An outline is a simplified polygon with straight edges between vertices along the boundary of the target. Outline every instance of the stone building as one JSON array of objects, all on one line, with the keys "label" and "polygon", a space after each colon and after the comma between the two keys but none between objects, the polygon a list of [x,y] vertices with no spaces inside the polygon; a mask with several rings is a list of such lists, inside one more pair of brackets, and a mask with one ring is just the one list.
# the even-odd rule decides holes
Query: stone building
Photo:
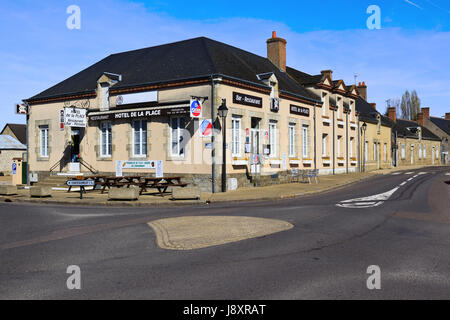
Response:
[{"label": "stone building", "polygon": [[[227,178],[236,178],[239,187],[251,184],[256,177],[265,183],[280,183],[294,170],[318,169],[321,174],[352,172],[357,171],[357,117],[355,107],[356,87],[346,87],[343,81],[333,81],[331,71],[324,71],[321,75],[311,76],[286,66],[286,41],[274,34],[267,42],[268,57],[262,57],[229,45],[202,37],[159,46],[110,55],[106,58],[43,92],[24,101],[29,105],[29,159],[30,171],[43,176],[53,173],[88,173],[93,170],[114,176],[119,162],[138,163],[138,167],[125,167],[123,174],[155,175],[154,161],[162,161],[164,175],[181,175],[186,182],[199,186],[206,191],[218,191],[221,184],[222,134],[226,129],[226,164]],[[229,110],[225,125],[218,115],[218,109],[224,101]],[[314,78],[312,83],[306,83],[303,78]]]},{"label": "stone building", "polygon": [[420,125],[425,127],[438,137],[441,139],[441,143],[440,156],[442,164],[450,164],[449,150],[450,152],[450,113],[446,113],[445,118],[431,117],[430,114],[430,108],[422,108],[420,113],[418,115],[418,122]]},{"label": "stone building", "polygon": [[5,175],[11,175],[12,171],[12,167],[13,159],[18,158],[23,158],[23,155],[26,151],[26,146],[18,141],[18,140],[6,134],[2,134],[0,137],[0,174]]},{"label": "stone building", "polygon": [[440,153],[441,143],[441,139],[431,132],[431,131],[414,121],[399,119],[396,118],[396,108],[389,108],[388,113],[389,117],[395,124],[393,128],[394,142],[395,147],[394,149],[396,162],[396,166],[429,165],[437,165],[441,164]]},{"label": "stone building", "polygon": [[8,135],[19,141],[21,144],[25,145],[27,144],[26,139],[26,125],[22,124],[11,124],[7,123],[0,133],[0,135]]}]

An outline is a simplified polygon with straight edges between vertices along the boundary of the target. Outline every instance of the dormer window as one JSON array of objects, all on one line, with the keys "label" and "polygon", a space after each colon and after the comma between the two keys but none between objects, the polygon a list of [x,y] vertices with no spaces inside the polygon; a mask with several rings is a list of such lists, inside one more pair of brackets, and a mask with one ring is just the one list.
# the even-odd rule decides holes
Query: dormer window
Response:
[{"label": "dormer window", "polygon": [[102,83],[100,86],[100,94],[101,104],[101,108],[100,108],[102,111],[109,110],[110,105],[109,102],[109,84],[107,83]]},{"label": "dormer window", "polygon": [[323,104],[322,109],[322,115],[325,116],[326,116],[326,105],[327,93],[323,92],[325,93],[322,93],[322,95],[321,99]]}]

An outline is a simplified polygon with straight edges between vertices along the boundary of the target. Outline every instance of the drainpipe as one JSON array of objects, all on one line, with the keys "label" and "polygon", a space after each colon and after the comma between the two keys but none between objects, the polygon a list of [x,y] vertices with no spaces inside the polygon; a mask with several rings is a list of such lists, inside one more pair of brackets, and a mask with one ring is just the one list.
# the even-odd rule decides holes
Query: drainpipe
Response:
[{"label": "drainpipe", "polygon": [[317,168],[317,156],[316,135],[316,110],[317,104],[315,104],[314,107],[314,170],[318,169]]},{"label": "drainpipe", "polygon": [[332,112],[333,116],[333,175],[335,175],[335,111],[336,111],[334,107],[333,110],[332,108],[333,112],[333,114]]},{"label": "drainpipe", "polygon": [[349,137],[348,136],[348,111],[346,114],[346,172],[348,175],[349,171],[349,166],[348,168],[349,162],[349,158],[348,141]]},{"label": "drainpipe", "polygon": [[[211,152],[212,166],[211,178],[212,180],[212,193],[215,193],[215,136],[214,134],[215,132],[213,127],[211,138],[211,142],[212,148]],[[211,75],[211,117],[213,124],[214,128],[215,118],[214,110],[215,106],[215,90],[214,75]]]}]

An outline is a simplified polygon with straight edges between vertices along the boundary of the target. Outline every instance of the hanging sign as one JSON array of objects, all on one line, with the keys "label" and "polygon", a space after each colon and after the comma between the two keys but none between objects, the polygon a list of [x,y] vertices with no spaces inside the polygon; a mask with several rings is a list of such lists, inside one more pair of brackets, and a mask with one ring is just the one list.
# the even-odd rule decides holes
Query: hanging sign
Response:
[{"label": "hanging sign", "polygon": [[87,120],[86,115],[86,109],[75,108],[73,107],[67,107],[69,108],[64,108],[64,124],[69,127],[81,127],[85,128]]},{"label": "hanging sign", "polygon": [[201,118],[202,116],[202,104],[197,100],[192,99],[190,102],[190,112],[191,118]]},{"label": "hanging sign", "polygon": [[15,107],[16,114],[24,114],[24,115],[28,114],[28,106],[23,104],[16,104]]},{"label": "hanging sign", "polygon": [[309,117],[310,116],[310,112],[309,108],[302,107],[294,105],[290,105],[290,113],[292,114]]},{"label": "hanging sign", "polygon": [[263,100],[262,98],[249,95],[235,92],[233,92],[233,103],[238,104],[250,106],[260,108],[262,108],[263,104]]},{"label": "hanging sign", "polygon": [[211,119],[206,119],[202,121],[200,125],[200,131],[201,137],[211,137],[212,135],[213,124]]}]

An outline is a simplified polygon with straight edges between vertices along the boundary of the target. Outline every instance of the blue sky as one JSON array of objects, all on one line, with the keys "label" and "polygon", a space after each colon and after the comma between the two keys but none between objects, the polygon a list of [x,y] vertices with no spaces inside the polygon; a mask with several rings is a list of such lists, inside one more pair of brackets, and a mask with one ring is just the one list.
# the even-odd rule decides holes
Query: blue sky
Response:
[{"label": "blue sky", "polygon": [[[322,70],[330,68],[334,70],[334,78],[343,79],[347,84],[354,83],[354,74],[359,74],[358,81],[367,81],[369,101],[376,102],[380,111],[384,111],[386,99],[400,97],[406,89],[417,90],[424,106],[429,106],[433,116],[441,116],[450,111],[448,83],[450,82],[450,0],[413,0],[367,1],[363,0],[281,1],[156,1],[106,0],[100,1],[70,0],[38,1],[16,0],[1,3],[0,18],[0,69],[3,75],[0,79],[3,115],[0,119],[0,129],[6,122],[25,123],[25,117],[14,115],[13,104],[42,91],[105,57],[109,54],[201,36],[205,36],[234,45],[262,56],[266,55],[266,40],[273,30],[288,41],[287,52],[288,65],[309,73],[317,74]],[[70,30],[66,28],[67,7],[74,4],[81,8],[81,30]],[[381,30],[369,30],[365,24],[370,15],[365,12],[370,5],[378,5],[381,10]]]}]

